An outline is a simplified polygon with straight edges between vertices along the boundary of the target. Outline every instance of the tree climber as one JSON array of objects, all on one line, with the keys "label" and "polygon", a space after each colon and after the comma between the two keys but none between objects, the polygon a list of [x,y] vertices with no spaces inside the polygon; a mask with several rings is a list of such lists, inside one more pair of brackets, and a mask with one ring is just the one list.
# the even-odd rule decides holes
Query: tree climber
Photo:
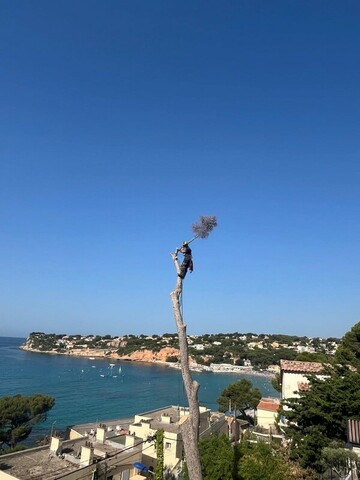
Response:
[{"label": "tree climber", "polygon": [[182,247],[176,249],[176,254],[179,252],[184,255],[184,257],[181,265],[180,266],[180,273],[177,275],[181,278],[184,279],[188,270],[190,271],[190,274],[193,270],[192,252],[187,241],[183,241]]}]

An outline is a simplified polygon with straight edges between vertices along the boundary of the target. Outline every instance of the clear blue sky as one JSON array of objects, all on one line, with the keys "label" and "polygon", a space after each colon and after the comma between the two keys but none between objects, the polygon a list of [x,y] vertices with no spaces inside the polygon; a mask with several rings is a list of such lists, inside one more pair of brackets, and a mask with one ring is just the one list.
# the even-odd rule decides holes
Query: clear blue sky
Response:
[{"label": "clear blue sky", "polygon": [[175,332],[169,293],[177,280],[169,252],[191,236],[191,226],[201,214],[218,216],[218,226],[208,239],[193,242],[195,272],[184,281],[184,314],[189,334],[227,332],[283,333],[313,336],[341,336],[360,319],[360,161],[360,5],[358,1],[276,1],[262,0],[228,1],[68,0],[2,1],[0,25],[1,63],[0,88],[0,224],[0,335],[25,336],[31,331],[112,335]]}]

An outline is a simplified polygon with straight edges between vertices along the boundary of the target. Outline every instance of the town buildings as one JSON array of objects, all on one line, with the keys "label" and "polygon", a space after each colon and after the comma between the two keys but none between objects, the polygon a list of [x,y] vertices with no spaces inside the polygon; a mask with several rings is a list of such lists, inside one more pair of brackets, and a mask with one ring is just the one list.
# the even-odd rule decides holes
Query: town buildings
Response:
[{"label": "town buildings", "polygon": [[[135,416],[134,423],[129,426],[129,434],[143,440],[153,436],[159,428],[164,430],[164,464],[172,470],[180,465],[183,455],[183,444],[180,429],[181,423],[186,420],[189,413],[188,408],[176,406],[171,406]],[[224,414],[218,413],[213,413],[205,407],[200,407],[200,422],[199,429],[200,437],[215,433],[219,434],[223,433],[228,435],[228,425]],[[154,468],[156,461],[156,452],[154,443],[147,445],[143,443],[142,462],[148,467]]]},{"label": "town buildings", "polygon": [[61,479],[72,480],[93,480],[97,479],[112,480],[135,480],[137,471],[132,463],[141,462],[142,448],[142,443],[128,436],[107,438],[105,425],[97,427],[97,437],[82,437],[65,441],[57,437],[52,437],[50,445],[34,448],[1,456],[0,480],[57,480]]},{"label": "town buildings", "polygon": [[298,397],[301,390],[306,389],[309,382],[307,376],[307,375],[312,374],[320,375],[324,368],[322,364],[318,362],[308,362],[298,361],[280,360],[280,373],[281,395],[281,399],[284,400],[290,398]]},{"label": "town buildings", "polygon": [[[183,454],[183,446],[181,432],[181,424],[189,414],[188,408],[176,406],[169,406],[164,408],[136,415],[131,423],[124,425],[120,420],[105,424],[72,427],[69,432],[69,440],[63,440],[55,436],[52,436],[50,445],[34,448],[1,456],[0,480],[121,480],[139,480],[145,478],[135,465],[141,464],[150,471],[154,470],[156,463],[156,453],[154,437],[158,429],[164,429],[164,463],[170,471],[180,470]],[[217,412],[213,413],[205,407],[200,407],[200,436],[225,433],[229,434],[228,425],[225,415]]]},{"label": "town buildings", "polygon": [[256,413],[256,422],[257,426],[267,429],[275,428],[277,419],[278,412],[280,404],[280,400],[273,398],[262,398],[257,406]]}]

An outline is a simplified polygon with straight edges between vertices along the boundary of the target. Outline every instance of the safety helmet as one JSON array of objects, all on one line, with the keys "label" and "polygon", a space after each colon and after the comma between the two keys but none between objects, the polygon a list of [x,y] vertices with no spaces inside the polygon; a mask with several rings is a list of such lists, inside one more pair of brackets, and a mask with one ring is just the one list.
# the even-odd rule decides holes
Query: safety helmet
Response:
[{"label": "safety helmet", "polygon": [[183,241],[183,244],[181,245],[186,246],[188,245],[188,242],[187,241]]}]

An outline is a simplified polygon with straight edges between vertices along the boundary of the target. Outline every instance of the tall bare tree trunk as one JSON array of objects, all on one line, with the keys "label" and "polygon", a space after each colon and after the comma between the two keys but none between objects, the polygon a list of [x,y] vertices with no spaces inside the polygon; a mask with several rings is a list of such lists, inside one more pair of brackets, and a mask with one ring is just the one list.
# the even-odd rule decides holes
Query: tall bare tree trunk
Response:
[{"label": "tall bare tree trunk", "polygon": [[[189,414],[183,420],[180,425],[184,446],[186,462],[190,480],[202,480],[202,476],[198,443],[199,437],[199,427],[200,417],[198,396],[199,384],[192,379],[189,366],[189,359],[188,346],[186,332],[186,324],[184,324],[180,306],[180,298],[182,291],[182,278],[177,275],[177,282],[174,290],[170,294],[173,306],[174,315],[177,327],[179,342],[180,353],[181,371],[189,406]],[[171,254],[173,260],[178,274],[180,273],[180,268],[176,254]]]}]

